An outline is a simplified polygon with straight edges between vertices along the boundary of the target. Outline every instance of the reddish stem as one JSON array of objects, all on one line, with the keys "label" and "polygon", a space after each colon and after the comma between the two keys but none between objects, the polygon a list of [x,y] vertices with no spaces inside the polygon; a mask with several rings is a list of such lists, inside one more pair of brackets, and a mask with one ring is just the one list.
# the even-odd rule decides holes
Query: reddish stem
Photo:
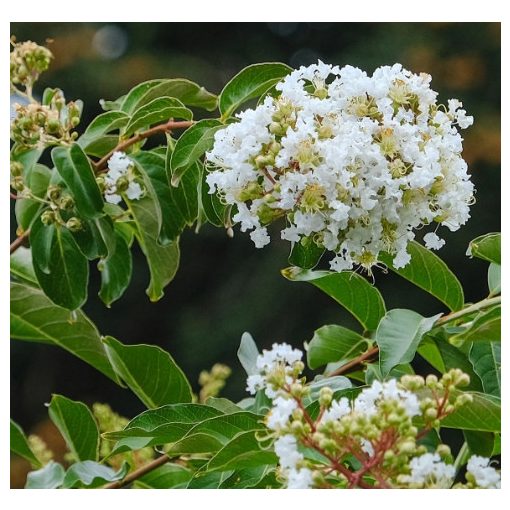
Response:
[{"label": "reddish stem", "polygon": [[24,242],[26,240],[30,233],[30,229],[27,229],[23,234],[18,237],[11,243],[10,248],[10,254],[14,253]]}]

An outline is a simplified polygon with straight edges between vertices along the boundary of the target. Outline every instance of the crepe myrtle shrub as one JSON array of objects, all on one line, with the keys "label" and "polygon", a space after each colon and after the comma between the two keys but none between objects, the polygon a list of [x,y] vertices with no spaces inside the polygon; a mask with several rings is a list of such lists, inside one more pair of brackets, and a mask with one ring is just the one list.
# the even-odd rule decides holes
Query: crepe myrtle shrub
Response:
[{"label": "crepe myrtle shrub", "polygon": [[[187,79],[163,78],[140,83],[116,100],[100,100],[104,111],[87,126],[80,126],[82,101],[66,99],[60,89],[37,90],[37,80],[54,59],[49,48],[12,39],[10,68],[13,115],[11,122],[11,192],[17,223],[17,237],[11,245],[11,335],[14,340],[49,343],[66,350],[136,395],[148,409],[132,419],[115,413],[115,402],[86,405],[59,394],[48,395],[48,413],[69,448],[64,460],[57,459],[39,436],[28,436],[11,420],[11,452],[31,463],[25,488],[500,488],[500,234],[488,233],[457,249],[488,263],[488,287],[478,302],[466,303],[460,281],[435,252],[445,244],[440,232],[457,230],[468,220],[475,191],[462,156],[462,131],[474,122],[456,98],[440,103],[427,74],[414,74],[398,64],[378,68],[371,76],[356,67],[316,64],[295,70],[282,63],[259,63],[243,69],[216,95]],[[242,334],[238,357],[247,374],[247,396],[238,403],[219,396],[232,369],[219,363],[201,372],[196,393],[169,353],[153,345],[128,345],[99,331],[84,312],[91,262],[95,262],[101,278],[100,297],[107,307],[121,298],[131,280],[133,246],[139,245],[151,273],[146,293],[151,301],[159,301],[179,266],[179,237],[186,227],[197,231],[207,222],[233,236],[235,230],[247,231],[258,249],[278,237],[290,242],[290,256],[282,276],[293,282],[312,284],[350,312],[360,325],[355,331],[334,323],[318,328],[311,339],[266,339],[302,341],[305,353],[283,342],[261,352],[249,334]],[[388,309],[376,285],[389,269],[438,299],[437,314],[426,318],[412,309]],[[417,356],[428,363],[430,374],[415,374]],[[322,258],[331,270],[315,270]],[[444,442],[454,436],[461,446]]]}]

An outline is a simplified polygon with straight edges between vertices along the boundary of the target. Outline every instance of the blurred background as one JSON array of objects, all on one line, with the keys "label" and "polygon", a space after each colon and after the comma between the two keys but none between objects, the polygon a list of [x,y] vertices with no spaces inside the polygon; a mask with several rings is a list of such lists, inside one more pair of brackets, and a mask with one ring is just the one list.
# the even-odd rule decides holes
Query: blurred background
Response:
[{"label": "blurred background", "polygon": [[[460,277],[469,303],[487,296],[486,263],[465,257],[468,242],[478,235],[500,229],[500,23],[62,23],[11,23],[11,32],[19,41],[29,39],[42,44],[48,39],[55,59],[38,84],[38,92],[49,86],[62,88],[68,100],[81,98],[85,104],[81,129],[100,113],[99,99],[115,99],[141,81],[156,78],[186,77],[218,94],[227,81],[246,65],[266,61],[280,61],[296,67],[321,60],[333,64],[358,66],[370,73],[377,67],[398,62],[414,72],[430,72],[441,103],[452,97],[459,98],[476,122],[465,134],[464,152],[477,190],[477,202],[472,208],[472,220],[457,233],[440,232],[448,242],[439,254]],[[222,395],[237,400],[245,397],[244,372],[235,356],[242,332],[250,331],[261,348],[276,342],[287,342],[301,348],[317,328],[325,324],[339,324],[357,329],[357,323],[334,302],[310,284],[288,282],[279,273],[287,264],[289,243],[275,240],[263,250],[254,249],[248,235],[236,231],[233,239],[227,238],[223,230],[205,226],[198,235],[188,229],[181,238],[181,267],[160,302],[152,305],[145,294],[149,274],[141,253],[135,252],[133,280],[126,294],[108,310],[97,297],[99,283],[97,271],[93,270],[86,311],[102,333],[112,335],[125,343],[154,343],[169,351],[195,386],[200,371],[222,361],[234,370]],[[47,438],[52,435],[44,405],[54,392],[87,402],[109,402],[115,411],[130,417],[144,410],[142,404],[128,391],[120,388],[81,361],[58,348],[15,341],[11,345],[11,416],[28,432],[36,432]],[[410,307],[427,316],[445,310],[441,303],[396,276],[376,271],[375,280],[389,308]],[[16,224],[11,217],[13,239]]]}]

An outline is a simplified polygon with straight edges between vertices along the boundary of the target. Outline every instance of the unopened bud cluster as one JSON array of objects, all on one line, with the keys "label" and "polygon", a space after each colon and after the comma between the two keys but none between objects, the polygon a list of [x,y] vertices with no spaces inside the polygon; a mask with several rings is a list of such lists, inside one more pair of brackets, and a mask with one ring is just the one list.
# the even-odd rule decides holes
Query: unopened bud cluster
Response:
[{"label": "unopened bud cluster", "polygon": [[199,383],[201,387],[199,398],[201,402],[205,402],[210,397],[217,397],[224,387],[228,378],[231,374],[231,369],[226,365],[218,363],[212,367],[210,371],[203,370],[199,376]]},{"label": "unopened bud cluster", "polygon": [[[287,220],[280,237],[293,243],[310,241],[335,254],[330,268],[339,271],[359,265],[368,270],[377,263],[380,251],[394,254],[393,265],[404,267],[411,260],[406,246],[415,237],[414,230],[433,223],[456,230],[468,220],[474,189],[461,156],[462,140],[459,129],[467,128],[473,122],[457,99],[448,100],[448,107],[436,104],[436,93],[430,87],[431,76],[413,74],[398,64],[378,68],[371,77],[358,68],[326,65],[319,60],[318,64],[296,70],[275,86],[279,97],[267,96],[261,104],[238,115],[238,121],[217,132],[214,145],[206,157],[212,170],[207,177],[210,193],[218,192],[226,203],[236,205],[237,211],[232,220],[240,223],[242,231],[252,230],[250,236],[259,249],[270,242],[267,226],[283,216]],[[428,248],[439,249],[445,243],[433,231],[423,237]]]},{"label": "unopened bud cluster", "polygon": [[[310,403],[310,387],[300,375],[303,369],[302,352],[285,344],[274,344],[270,351],[263,351],[256,361],[257,373],[248,377],[248,390],[252,393],[263,390],[272,400],[272,407],[265,420],[270,435],[274,440],[274,448],[279,460],[281,476],[287,488],[357,487],[370,486],[382,488],[450,488],[455,476],[450,449],[446,444],[439,444],[432,450],[419,442],[421,438],[434,428],[439,427],[441,420],[473,399],[470,395],[459,390],[469,384],[469,377],[458,369],[451,370],[440,378],[405,375],[400,381],[394,379],[384,382],[374,381],[371,386],[364,388],[352,401],[346,397],[336,398],[333,390],[326,386],[321,388],[318,397],[319,410],[309,411],[305,403]],[[498,474],[483,472],[493,485]],[[315,450],[318,456],[305,454],[311,449]],[[474,484],[470,475],[468,483]],[[357,463],[350,462],[353,457]]]},{"label": "unopened bud cluster", "polygon": [[53,56],[50,50],[31,41],[16,43],[11,39],[12,49],[10,56],[10,75],[11,89],[17,90],[19,86],[23,87],[29,94],[34,83],[38,78],[40,74],[48,69],[51,60]]},{"label": "unopened bud cluster", "polygon": [[25,105],[15,104],[16,115],[11,124],[11,137],[19,146],[29,148],[43,148],[48,146],[72,143],[78,136],[78,133],[73,131],[80,121],[82,106],[81,101],[66,103],[65,98],[61,90],[55,89],[49,93],[47,104],[32,102]]}]

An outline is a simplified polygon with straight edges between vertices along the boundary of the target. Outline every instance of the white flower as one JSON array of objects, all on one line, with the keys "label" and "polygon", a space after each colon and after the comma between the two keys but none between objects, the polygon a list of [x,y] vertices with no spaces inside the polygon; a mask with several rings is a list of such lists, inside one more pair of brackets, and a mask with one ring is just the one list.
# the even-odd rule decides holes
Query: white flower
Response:
[{"label": "white flower", "polygon": [[445,240],[440,238],[434,233],[429,232],[425,235],[423,239],[425,242],[425,246],[430,249],[438,250],[443,246],[445,245]]},{"label": "white flower", "polygon": [[349,400],[343,396],[339,401],[333,400],[330,407],[327,411],[325,411],[321,419],[321,423],[325,423],[329,421],[334,421],[338,420],[344,416],[351,413],[351,406]]},{"label": "white flower", "polygon": [[259,374],[253,374],[248,377],[247,382],[247,389],[251,394],[255,394],[258,390],[263,389],[265,384],[265,380],[263,376]]},{"label": "white flower", "polygon": [[278,430],[286,426],[291,416],[293,411],[297,408],[297,404],[295,400],[291,399],[287,399],[282,397],[278,397],[273,400],[273,407],[268,416],[267,421],[267,427],[272,430]]},{"label": "white flower", "polygon": [[427,453],[418,457],[414,457],[410,462],[411,474],[403,476],[402,480],[409,483],[422,484],[431,484],[438,488],[447,488],[452,484],[455,473],[455,469],[453,465],[448,465],[443,462],[438,454]]},{"label": "white flower", "polygon": [[296,469],[290,469],[288,473],[287,480],[287,489],[308,489],[312,487],[312,472],[307,468],[302,468],[298,470]]},{"label": "white flower", "polygon": [[500,475],[496,470],[496,469],[489,465],[490,459],[484,457],[473,455],[470,458],[467,464],[467,471],[473,475],[478,486],[485,489],[497,489],[501,488],[501,479]]},{"label": "white flower", "polygon": [[360,442],[361,442],[361,449],[370,457],[371,457],[375,454],[374,449],[371,442],[366,439],[362,438]]},{"label": "white flower", "polygon": [[[430,89],[430,75],[414,75],[399,64],[377,68],[372,76],[352,66],[340,67],[319,63],[296,70],[275,86],[281,95],[275,98],[269,96],[254,110],[249,109],[237,116],[237,121],[216,132],[214,145],[207,157],[211,171],[206,178],[211,193],[218,192],[225,202],[238,208],[233,220],[240,223],[242,232],[248,230],[257,248],[270,243],[266,225],[284,216],[286,222],[280,233],[281,238],[295,243],[306,237],[335,255],[330,264],[334,271],[350,270],[357,264],[368,270],[378,262],[379,254],[384,251],[394,255],[393,265],[398,268],[407,265],[411,258],[406,249],[415,229],[436,222],[454,231],[467,221],[474,191],[462,154],[462,139],[458,130],[469,126],[473,119],[466,115],[459,100],[449,100],[447,111],[436,104],[436,93]],[[437,249],[441,242],[433,233],[426,236],[427,246]]]},{"label": "white flower", "polygon": [[303,461],[303,455],[298,452],[296,438],[290,434],[286,434],[275,440],[274,445],[275,453],[279,458],[279,462],[282,468],[295,468],[298,462]]},{"label": "white flower", "polygon": [[119,179],[127,179],[127,188],[122,188],[125,192],[126,196],[131,200],[139,200],[144,194],[143,190],[139,183],[134,180],[135,177],[132,171],[133,165],[132,161],[128,158],[126,154],[122,152],[116,151],[112,155],[108,161],[108,170],[105,175],[105,201],[114,204],[119,204],[122,198],[117,188]]}]

